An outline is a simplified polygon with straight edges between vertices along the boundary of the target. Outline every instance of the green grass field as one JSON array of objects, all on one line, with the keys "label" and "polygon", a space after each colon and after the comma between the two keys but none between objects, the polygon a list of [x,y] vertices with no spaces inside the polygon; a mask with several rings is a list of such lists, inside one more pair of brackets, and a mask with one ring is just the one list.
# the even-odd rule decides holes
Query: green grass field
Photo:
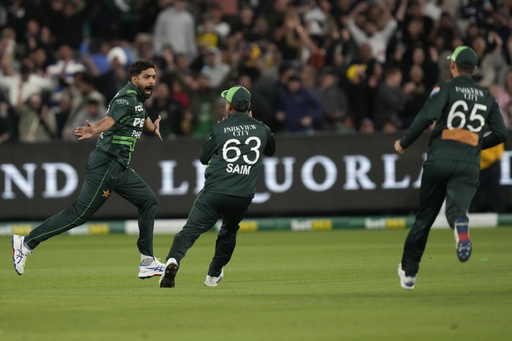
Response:
[{"label": "green grass field", "polygon": [[[471,234],[474,246],[472,258],[463,265],[456,259],[452,230],[432,230],[414,291],[401,290],[396,272],[407,230],[348,230],[321,232],[271,232],[239,233],[237,248],[231,262],[225,269],[225,279],[215,288],[205,287],[203,283],[213,252],[216,233],[208,233],[202,236],[183,260],[176,279],[176,289],[162,289],[158,287],[158,279],[139,280],[137,276],[139,257],[135,244],[136,236],[119,235],[97,236],[58,236],[42,244],[28,259],[24,276],[18,276],[13,269],[10,237],[0,237],[2,248],[0,266],[0,340],[337,340],[512,340],[512,228],[472,229]],[[155,253],[164,260],[173,238],[168,235],[155,235]]]}]

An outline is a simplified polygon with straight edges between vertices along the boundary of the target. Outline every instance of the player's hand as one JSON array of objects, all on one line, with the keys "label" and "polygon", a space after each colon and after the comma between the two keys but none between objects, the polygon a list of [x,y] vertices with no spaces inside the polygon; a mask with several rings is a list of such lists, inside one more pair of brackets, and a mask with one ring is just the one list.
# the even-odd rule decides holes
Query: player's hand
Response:
[{"label": "player's hand", "polygon": [[82,140],[85,139],[90,138],[94,135],[93,130],[93,126],[87,119],[86,122],[86,126],[83,126],[75,128],[74,134],[75,136],[79,136],[78,140]]},{"label": "player's hand", "polygon": [[161,138],[160,130],[160,126],[161,116],[159,115],[157,119],[153,122],[156,128],[155,132],[154,133],[162,142],[163,140],[162,136]]},{"label": "player's hand", "polygon": [[253,111],[249,111],[248,115],[249,113],[249,117],[253,117],[252,112]]},{"label": "player's hand", "polygon": [[400,142],[400,140],[396,140],[394,144],[395,151],[399,153],[400,154],[404,154],[405,150],[401,145]]}]

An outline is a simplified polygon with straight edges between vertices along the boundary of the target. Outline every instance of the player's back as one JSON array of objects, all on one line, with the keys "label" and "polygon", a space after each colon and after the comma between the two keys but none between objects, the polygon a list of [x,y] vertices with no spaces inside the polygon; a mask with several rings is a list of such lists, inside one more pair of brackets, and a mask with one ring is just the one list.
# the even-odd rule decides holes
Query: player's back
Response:
[{"label": "player's back", "polygon": [[208,167],[205,174],[205,190],[212,192],[244,197],[252,197],[255,191],[260,171],[261,172],[263,155],[272,155],[275,149],[274,138],[269,128],[261,122],[252,118],[246,113],[234,113],[214,127],[208,141],[203,146],[200,158],[202,162],[208,162]]},{"label": "player's back", "polygon": [[465,161],[480,164],[480,154],[484,132],[484,127],[488,121],[492,121],[497,119],[496,115],[501,115],[497,104],[491,93],[486,89],[479,86],[468,76],[459,76],[448,82],[441,84],[436,90],[439,94],[439,101],[443,101],[441,115],[437,120],[430,138],[430,143],[428,159],[445,159]]}]

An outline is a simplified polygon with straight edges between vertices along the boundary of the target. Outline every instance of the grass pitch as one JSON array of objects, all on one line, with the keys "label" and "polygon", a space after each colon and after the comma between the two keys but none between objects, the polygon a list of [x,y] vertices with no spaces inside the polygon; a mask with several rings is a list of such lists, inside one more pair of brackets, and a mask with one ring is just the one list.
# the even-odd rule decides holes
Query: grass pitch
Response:
[{"label": "grass pitch", "polygon": [[[504,340],[512,338],[512,228],[471,229],[474,250],[471,259],[462,264],[456,259],[452,230],[432,230],[414,291],[401,290],[397,271],[407,230],[350,230],[319,232],[272,232],[240,233],[233,260],[225,267],[225,279],[215,288],[205,287],[203,283],[213,252],[216,233],[205,233],[183,259],[174,289],[160,289],[157,278],[143,280],[137,279],[139,256],[135,245],[137,236],[116,235],[102,236],[59,236],[45,242],[28,258],[24,276],[18,276],[13,269],[10,237],[0,237],[2,248],[0,263],[0,340],[212,340]],[[172,236],[155,235],[155,255],[164,259],[170,247]]]}]

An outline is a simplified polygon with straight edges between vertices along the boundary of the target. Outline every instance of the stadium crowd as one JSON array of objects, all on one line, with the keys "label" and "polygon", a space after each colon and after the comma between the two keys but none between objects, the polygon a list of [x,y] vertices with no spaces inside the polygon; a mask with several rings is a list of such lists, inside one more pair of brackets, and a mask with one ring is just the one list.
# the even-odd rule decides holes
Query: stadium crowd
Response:
[{"label": "stadium crowd", "polygon": [[107,104],[128,79],[127,70],[131,62],[142,57],[156,61],[158,78],[153,96],[146,101],[146,109],[153,120],[161,114],[161,135],[167,139],[182,136],[206,137],[213,123],[225,116],[224,102],[219,100],[220,92],[237,83],[251,90],[253,115],[264,122],[276,133],[311,134],[326,131],[341,134],[354,133],[391,132],[408,127],[435,85],[450,78],[447,57],[459,45],[469,45],[476,51],[479,59],[475,80],[492,91],[500,105],[507,127],[511,128],[512,106],[512,0],[394,0],[372,1],[334,0],[128,0],[0,0],[0,142],[76,141],[72,131],[87,120],[93,124],[105,116]]}]

